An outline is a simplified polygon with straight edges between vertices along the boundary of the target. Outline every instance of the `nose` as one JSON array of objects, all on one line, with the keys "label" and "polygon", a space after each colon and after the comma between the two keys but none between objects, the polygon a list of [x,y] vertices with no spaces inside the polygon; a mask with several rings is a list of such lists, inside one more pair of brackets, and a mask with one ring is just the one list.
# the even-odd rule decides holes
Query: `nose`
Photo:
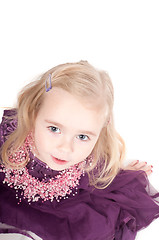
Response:
[{"label": "nose", "polygon": [[73,152],[73,143],[71,139],[67,139],[66,137],[62,137],[61,135],[61,138],[59,142],[58,141],[58,146],[57,146],[59,151],[63,152],[64,153],[68,153]]}]

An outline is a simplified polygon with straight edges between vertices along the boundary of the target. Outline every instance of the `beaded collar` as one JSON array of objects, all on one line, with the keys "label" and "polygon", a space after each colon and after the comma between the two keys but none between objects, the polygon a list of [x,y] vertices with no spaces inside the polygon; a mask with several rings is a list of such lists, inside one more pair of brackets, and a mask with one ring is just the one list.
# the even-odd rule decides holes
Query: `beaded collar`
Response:
[{"label": "beaded collar", "polygon": [[[62,199],[68,198],[68,195],[72,194],[74,197],[77,192],[77,186],[79,185],[79,181],[82,175],[84,176],[84,167],[87,161],[82,162],[77,164],[66,169],[58,172],[53,178],[52,176],[48,178],[46,172],[41,180],[36,177],[31,175],[27,166],[20,169],[14,169],[8,168],[1,166],[0,172],[3,172],[5,175],[3,183],[8,185],[10,188],[14,188],[16,191],[16,197],[19,201],[18,204],[21,202],[22,198],[27,200],[29,203],[33,202],[37,202],[40,198],[44,202],[48,200],[53,201],[55,198],[58,203]],[[33,168],[34,162],[38,160],[30,159],[29,165],[30,164],[32,165],[31,170],[36,172],[36,166],[34,170]],[[43,164],[43,169],[45,166],[44,173],[48,170],[52,171],[47,165]]]},{"label": "beaded collar", "polygon": [[[25,140],[24,145],[19,148],[15,153],[9,155],[9,161],[12,163],[16,163],[17,165],[25,161],[29,152],[28,165],[20,169],[16,169],[8,168],[1,164],[0,165],[0,172],[4,173],[4,177],[3,184],[7,184],[11,188],[15,189],[16,193],[16,197],[19,201],[18,204],[21,202],[22,198],[27,200],[29,204],[32,202],[36,202],[40,200],[44,202],[48,200],[53,201],[54,199],[58,202],[63,198],[68,198],[68,195],[76,196],[74,195],[77,194],[77,186],[79,185],[79,181],[82,175],[84,175],[84,168],[86,164],[91,162],[92,158],[91,156],[82,162],[79,163],[64,170],[60,171],[55,171],[49,168],[46,164],[42,162],[33,155],[32,150],[32,138],[29,134]],[[37,174],[39,167],[43,173],[41,177]],[[51,174],[47,175],[49,171]]]}]

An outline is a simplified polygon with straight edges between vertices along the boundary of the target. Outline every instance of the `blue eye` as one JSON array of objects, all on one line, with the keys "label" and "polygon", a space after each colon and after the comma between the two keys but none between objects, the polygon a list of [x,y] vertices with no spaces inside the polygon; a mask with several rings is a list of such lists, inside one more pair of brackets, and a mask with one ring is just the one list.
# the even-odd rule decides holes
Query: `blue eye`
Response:
[{"label": "blue eye", "polygon": [[79,134],[77,138],[83,141],[86,141],[90,138],[86,135],[80,134],[80,136]]},{"label": "blue eye", "polygon": [[60,129],[56,127],[52,126],[49,127],[49,128],[51,132],[57,133],[61,133]]}]

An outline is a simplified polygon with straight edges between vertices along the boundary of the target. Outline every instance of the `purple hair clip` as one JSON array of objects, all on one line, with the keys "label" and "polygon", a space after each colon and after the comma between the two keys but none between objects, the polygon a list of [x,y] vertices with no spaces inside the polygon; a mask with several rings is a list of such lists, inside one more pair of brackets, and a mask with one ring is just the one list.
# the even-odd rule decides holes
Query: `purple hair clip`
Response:
[{"label": "purple hair clip", "polygon": [[48,77],[45,81],[45,86],[46,92],[50,91],[52,89],[51,80],[51,74],[49,74],[49,86],[47,88],[47,83]]}]

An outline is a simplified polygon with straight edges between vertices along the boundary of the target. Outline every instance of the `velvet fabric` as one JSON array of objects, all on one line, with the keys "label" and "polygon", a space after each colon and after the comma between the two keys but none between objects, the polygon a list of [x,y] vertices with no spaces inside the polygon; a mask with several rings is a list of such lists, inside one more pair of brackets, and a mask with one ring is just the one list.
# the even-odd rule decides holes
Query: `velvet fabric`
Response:
[{"label": "velvet fabric", "polygon": [[[102,190],[89,186],[89,182],[87,174],[81,177],[78,187],[76,195],[70,194],[67,199],[61,199],[59,203],[56,200],[43,202],[40,200],[36,202],[28,203],[27,199],[23,199],[19,205],[15,189],[11,188],[6,184],[3,183],[4,177],[4,173],[0,172],[0,222],[13,226],[20,231],[31,231],[40,237],[44,240],[119,240],[131,240],[135,239],[136,233],[150,224],[155,218],[159,217],[159,193],[151,187],[144,171],[139,171],[121,170],[110,185],[105,189]],[[31,153],[30,157],[31,159],[27,166],[30,174],[42,181],[45,175],[48,179],[55,176],[60,172],[45,167],[47,166],[36,157],[32,162],[33,156]],[[17,113],[13,110],[5,110],[0,127],[0,141],[1,147],[9,134],[15,130],[17,126],[17,120],[12,116]]]}]

